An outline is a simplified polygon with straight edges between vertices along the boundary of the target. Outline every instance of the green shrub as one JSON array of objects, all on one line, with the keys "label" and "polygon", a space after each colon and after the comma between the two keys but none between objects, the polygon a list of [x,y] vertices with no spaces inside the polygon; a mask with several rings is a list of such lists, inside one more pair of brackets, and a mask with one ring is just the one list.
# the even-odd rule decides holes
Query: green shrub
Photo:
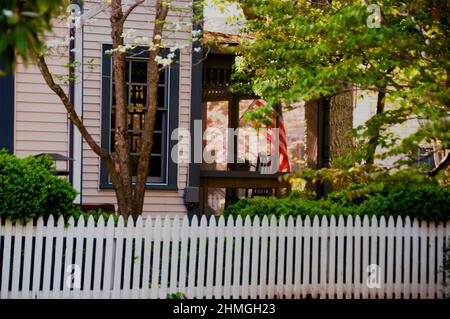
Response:
[{"label": "green shrub", "polygon": [[253,217],[257,215],[261,217],[265,215],[286,216],[307,216],[324,215],[329,216],[334,215],[371,216],[398,217],[396,216],[415,218],[428,221],[450,221],[450,186],[446,185],[442,186],[433,180],[419,175],[409,175],[404,172],[398,172],[391,176],[384,176],[378,180],[367,183],[351,184],[343,191],[332,193],[325,199],[315,200],[294,196],[279,199],[258,197],[250,199],[243,199],[223,211],[225,216],[248,216]]},{"label": "green shrub", "polygon": [[57,217],[61,215],[67,217],[77,213],[79,209],[73,204],[75,198],[77,193],[67,180],[57,177],[53,165],[53,161],[47,157],[40,157],[36,158],[31,156],[21,159],[9,154],[5,151],[0,151],[0,218],[7,218],[11,220],[21,220],[22,222],[42,216],[48,216],[51,214]]}]

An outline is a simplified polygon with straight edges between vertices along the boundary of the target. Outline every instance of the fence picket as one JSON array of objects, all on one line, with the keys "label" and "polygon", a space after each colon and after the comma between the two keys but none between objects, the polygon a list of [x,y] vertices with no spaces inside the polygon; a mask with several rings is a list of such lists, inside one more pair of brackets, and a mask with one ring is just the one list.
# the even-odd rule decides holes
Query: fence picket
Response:
[{"label": "fence picket", "polygon": [[[444,247],[448,247],[448,245],[445,240],[445,231],[444,227],[445,227],[444,223],[439,223],[437,229],[436,234],[437,232],[437,253],[438,251],[437,259],[437,263],[438,267],[442,267],[444,259]],[[444,283],[445,277],[445,273],[442,271],[438,271],[437,277],[437,281],[438,285]],[[444,289],[438,289],[438,294],[439,298],[443,298],[444,296]],[[450,223],[447,222],[446,229],[449,230]],[[450,236],[447,236],[447,241],[449,240]],[[411,288],[414,289],[414,287]]]},{"label": "fence picket", "polygon": [[213,298],[213,286],[214,272],[216,264],[214,261],[215,254],[216,240],[216,220],[214,217],[210,217],[209,224],[207,234],[207,239],[208,247],[207,252],[208,252],[207,256],[206,271],[205,270],[206,277],[206,282],[205,297],[209,299]]},{"label": "fence picket", "polygon": [[216,271],[216,278],[214,290],[214,298],[221,298],[223,295],[224,273],[224,250],[225,228],[225,220],[223,216],[220,216],[218,221],[217,232],[217,248]]},{"label": "fence picket", "polygon": [[169,294],[177,293],[178,289],[178,279],[179,257],[180,233],[180,219],[177,215],[173,221],[171,237],[172,246],[171,257],[170,277],[169,288]]},{"label": "fence picket", "polygon": [[[428,272],[428,290],[427,292],[429,300],[435,298],[435,283],[436,267],[435,263],[436,251],[435,253],[436,245],[436,223],[430,223],[427,228],[427,233],[429,240],[429,255],[427,263],[429,271]],[[406,283],[404,286],[407,287]],[[405,231],[407,229],[405,226]]]},{"label": "fence picket", "polygon": [[162,251],[161,268],[160,272],[161,276],[161,281],[159,289],[159,298],[167,298],[168,278],[169,262],[170,250],[171,226],[171,221],[169,216],[166,216],[164,220],[163,227],[163,232],[161,246],[162,244]]},{"label": "fence picket", "polygon": [[114,221],[114,217],[110,215],[106,223],[106,228],[104,232],[105,238],[105,253],[104,270],[103,281],[102,298],[106,299],[111,297],[111,291],[113,288],[112,284],[114,279],[114,271],[115,273],[114,265],[115,267],[114,258],[114,251],[113,253],[114,245],[114,232],[115,228]]},{"label": "fence picket", "polygon": [[7,299],[9,294],[10,270],[11,272],[11,245],[13,234],[13,228],[12,223],[8,220],[6,220],[2,232],[4,238],[3,241],[3,246],[2,269],[2,273],[1,271],[2,280],[0,294],[0,299]]},{"label": "fence picket", "polygon": [[240,290],[241,260],[242,238],[242,230],[243,222],[241,216],[237,216],[235,223],[234,232],[234,238],[233,263],[232,298],[237,299],[240,295]]},{"label": "fence picket", "polygon": [[399,215],[396,222],[395,235],[396,248],[395,257],[395,286],[394,290],[395,294],[395,298],[400,299],[402,291],[402,272],[401,274],[403,264],[402,259],[402,250],[403,228],[403,220]]},{"label": "fence picket", "polygon": [[94,262],[93,260],[94,266],[94,275],[93,290],[92,294],[94,298],[100,298],[102,294],[101,289],[102,274],[103,262],[103,248],[105,235],[104,233],[106,228],[105,223],[103,216],[100,216],[97,222],[97,226],[95,228],[95,252],[93,256]]},{"label": "fence picket", "polygon": [[420,275],[420,292],[419,290],[420,295],[420,299],[426,299],[427,297],[427,283],[426,279],[427,273],[427,250],[428,246],[427,239],[427,234],[426,229],[427,223],[423,221],[422,220],[420,227],[420,271],[419,269]]},{"label": "fence picket", "polygon": [[21,222],[17,221],[14,227],[15,228],[14,237],[14,243],[13,258],[11,267],[12,271],[11,284],[11,290],[10,295],[12,299],[17,299],[19,295],[19,288],[21,273],[20,274],[21,266],[20,268],[21,262],[22,238],[23,226]]},{"label": "fence picket", "polygon": [[260,230],[261,224],[258,216],[255,216],[253,221],[252,234],[251,232],[252,244],[252,256],[251,275],[250,294],[250,298],[256,299],[258,295],[258,273],[260,265],[259,259],[260,243]]},{"label": "fence picket", "polygon": [[405,218],[404,239],[404,247],[403,251],[404,257],[404,262],[403,269],[404,273],[403,294],[403,299],[407,299],[411,298],[411,283],[410,279],[411,271],[411,227],[412,227],[410,218],[408,216]]},{"label": "fence picket", "polygon": [[[379,265],[378,256],[377,257],[378,250],[377,252],[378,236],[378,221],[376,216],[373,216],[371,220],[370,233],[370,262],[368,263],[375,265]],[[379,289],[377,285],[376,286],[369,289],[369,295],[371,299],[375,299],[377,295]],[[379,280],[378,275],[377,273],[376,281],[377,280]]]},{"label": "fence picket", "polygon": [[251,268],[250,264],[251,248],[250,250],[251,231],[252,229],[250,216],[247,215],[244,222],[243,231],[243,238],[244,242],[243,247],[243,252],[242,275],[242,282],[241,289],[242,287],[241,294],[242,298],[249,298],[249,292],[250,280],[249,282]]},{"label": "fence picket", "polygon": [[135,244],[134,254],[132,262],[133,268],[132,287],[132,291],[131,298],[135,299],[139,297],[140,293],[140,287],[141,269],[142,269],[141,265],[143,261],[142,249],[143,233],[143,221],[141,216],[139,216],[136,221],[134,229],[134,246]]},{"label": "fence picket", "polygon": [[44,239],[45,243],[44,268],[42,275],[42,296],[44,299],[48,299],[50,294],[51,280],[52,268],[53,270],[52,263],[52,253],[54,229],[54,219],[52,215],[50,215],[47,221],[47,226],[46,224],[45,230],[46,230]]},{"label": "fence picket", "polygon": [[352,293],[354,290],[354,286],[352,279],[353,271],[353,248],[354,230],[353,219],[351,215],[347,216],[346,223],[346,242],[345,265],[345,299],[352,299]]},{"label": "fence picket", "polygon": [[33,222],[28,222],[24,229],[25,243],[25,247],[23,255],[24,255],[23,260],[24,260],[22,289],[21,294],[21,298],[27,298],[25,299],[31,298],[31,291],[30,287],[31,277],[30,279],[31,273],[31,267],[33,259],[32,248],[32,242],[34,235],[34,231]]},{"label": "fence picket", "polygon": [[62,282],[61,277],[63,274],[62,269],[62,264],[64,237],[64,226],[65,222],[63,216],[60,216],[57,221],[57,224],[55,232],[55,247],[54,245],[55,253],[54,267],[53,282],[53,287],[50,296],[52,298],[58,298],[61,294],[61,286]]},{"label": "fence picket", "polygon": [[303,238],[304,242],[303,249],[303,256],[302,279],[302,295],[304,299],[310,292],[311,282],[311,269],[310,265],[311,249],[311,231],[312,227],[310,218],[306,215],[302,228],[300,228],[303,233]]},{"label": "fence picket", "polygon": [[[363,299],[367,299],[369,295],[369,288],[367,284],[368,282],[368,272],[367,272],[369,264],[369,251],[368,246],[369,248],[370,228],[370,221],[367,215],[363,218],[361,231],[362,239],[362,246],[367,248],[362,250],[362,275],[363,273],[362,279],[361,290]],[[339,286],[339,281],[338,284]]]},{"label": "fence picket", "polygon": [[355,240],[354,251],[355,253],[353,265],[354,273],[354,298],[359,300],[362,296],[362,276],[361,272],[362,262],[361,254],[362,226],[360,216],[356,216],[354,222],[354,242]]},{"label": "fence picket", "polygon": [[344,275],[345,271],[344,264],[344,251],[345,221],[342,215],[338,217],[337,228],[337,250],[336,273],[337,276],[336,281],[336,297],[339,299],[343,299],[344,295]]},{"label": "fence picket", "polygon": [[[419,283],[418,279],[419,275],[419,238],[420,228],[419,221],[415,219],[413,219],[412,225],[413,223],[412,234],[413,234],[412,247],[413,256],[412,259],[412,281],[411,285],[412,289],[412,296],[413,300],[418,298]],[[387,297],[392,299],[392,296]]]},{"label": "fence picket", "polygon": [[[150,298],[150,290],[151,282],[150,273],[151,261],[152,261],[151,257],[152,251],[151,252],[152,246],[152,231],[153,233],[152,224],[152,218],[147,218],[144,223],[143,227],[144,237],[144,246],[142,258],[143,260],[143,265],[142,286],[140,298],[145,299]],[[188,227],[188,223],[182,227],[187,229],[183,230],[186,232]]]},{"label": "fence picket", "polygon": [[124,218],[121,216],[119,216],[117,226],[115,230],[115,239],[113,251],[115,252],[113,257],[114,263],[113,270],[114,268],[114,275],[112,285],[112,299],[119,299],[121,294],[122,269],[123,253],[124,229],[125,229],[124,224]]},{"label": "fence picket", "polygon": [[329,269],[328,286],[327,295],[329,299],[335,299],[336,286],[335,282],[336,278],[335,276],[336,258],[336,229],[337,229],[335,216],[331,216],[329,221],[330,235],[329,252],[328,265]]},{"label": "fence picket", "polygon": [[285,259],[285,252],[286,226],[286,221],[284,216],[281,216],[278,222],[279,224],[277,230],[278,247],[277,252],[277,267],[276,284],[274,285],[276,288],[276,294],[277,298],[283,298],[284,292],[284,278],[285,270],[284,268],[286,264]]},{"label": "fence picket", "polygon": [[318,283],[319,285],[318,279],[319,271],[318,273],[319,261],[319,242],[320,222],[317,215],[313,218],[312,229],[312,234],[311,238],[312,242],[312,252],[311,275],[311,288],[310,286],[312,298],[316,298],[318,293]]},{"label": "fence picket", "polygon": [[386,291],[386,298],[389,299],[393,298],[394,290],[394,285],[393,287],[394,279],[394,264],[393,260],[395,255],[394,254],[394,236],[395,224],[394,220],[391,215],[388,219],[388,228],[387,241],[388,241],[387,248],[387,255],[386,272],[387,276]]},{"label": "fence picket", "polygon": [[294,234],[295,243],[294,266],[294,271],[293,269],[294,275],[294,298],[300,298],[302,295],[302,278],[303,264],[302,253],[305,249],[302,247],[303,239],[302,241],[303,231],[303,221],[299,215],[296,219]]},{"label": "fence picket", "polygon": [[269,234],[269,255],[268,278],[267,295],[269,299],[274,298],[275,292],[275,283],[277,259],[276,251],[277,245],[277,221],[275,216],[273,215],[270,221]]},{"label": "fence picket", "polygon": [[328,220],[326,216],[322,216],[320,230],[320,250],[319,261],[320,265],[319,272],[319,295],[321,299],[325,299],[327,292],[328,271],[329,247],[329,229]]},{"label": "fence picket", "polygon": [[196,272],[197,248],[198,232],[199,226],[197,216],[194,215],[191,222],[191,225],[189,229],[189,253],[188,282],[188,287],[186,293],[187,298],[194,298],[196,292],[195,290],[196,284],[195,280]]},{"label": "fence picket", "polygon": [[381,286],[378,293],[378,299],[382,299],[386,298],[387,291],[386,288],[386,269],[385,265],[386,259],[387,240],[386,231],[387,227],[386,224],[386,220],[384,216],[381,216],[379,223],[379,264],[381,268],[380,280]]},{"label": "fence picket", "polygon": [[287,240],[286,255],[287,253],[286,262],[286,281],[284,290],[284,294],[285,298],[290,299],[292,298],[294,292],[293,285],[294,280],[293,276],[293,272],[294,254],[295,254],[294,247],[294,221],[291,215],[290,217],[289,215],[288,220],[286,234]]},{"label": "fence picket", "polygon": [[268,238],[269,228],[268,219],[265,215],[262,220],[260,232],[261,234],[261,248],[260,267],[261,267],[259,287],[259,299],[263,299],[267,298],[267,272],[268,250]]}]

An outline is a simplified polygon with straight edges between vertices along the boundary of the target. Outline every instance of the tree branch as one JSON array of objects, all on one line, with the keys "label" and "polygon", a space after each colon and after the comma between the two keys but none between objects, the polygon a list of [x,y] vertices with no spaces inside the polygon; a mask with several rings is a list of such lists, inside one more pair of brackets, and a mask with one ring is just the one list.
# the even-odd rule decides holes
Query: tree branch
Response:
[{"label": "tree branch", "polygon": [[144,3],[145,0],[139,0],[135,2],[128,8],[128,9],[124,14],[122,18],[122,22],[125,22],[128,17],[135,8]]}]

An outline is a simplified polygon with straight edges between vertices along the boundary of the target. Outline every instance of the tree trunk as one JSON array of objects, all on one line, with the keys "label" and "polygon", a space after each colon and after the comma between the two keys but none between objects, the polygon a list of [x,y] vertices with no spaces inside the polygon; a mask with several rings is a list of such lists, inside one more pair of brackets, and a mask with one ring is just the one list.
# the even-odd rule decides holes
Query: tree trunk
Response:
[{"label": "tree trunk", "polygon": [[[116,102],[115,115],[115,144],[114,142],[115,153],[112,157],[114,162],[114,168],[118,176],[120,187],[122,194],[117,194],[118,207],[121,215],[128,217],[132,212],[132,179],[130,165],[129,143],[127,118],[128,114],[127,105],[127,100],[125,76],[125,54],[119,50],[115,50],[112,58],[113,76],[115,84],[115,98]],[[122,38],[124,19],[121,0],[113,0],[111,3],[111,28],[112,48],[116,49],[123,45],[123,38]]]},{"label": "tree trunk", "polygon": [[[379,142],[380,132],[379,134],[380,128],[379,126],[376,131],[369,140],[368,143],[366,159],[366,163],[369,164],[374,164],[374,159],[376,151],[376,148]],[[377,99],[376,113],[375,117],[376,116],[384,112],[386,92],[385,93],[386,86],[379,88]]]},{"label": "tree trunk", "polygon": [[330,105],[330,118],[329,125],[330,139],[329,143],[330,147],[330,157],[331,161],[336,157],[345,155],[353,146],[353,139],[351,135],[351,132],[353,128],[353,110],[354,106],[353,101],[353,94],[352,91],[336,95],[331,98]]}]

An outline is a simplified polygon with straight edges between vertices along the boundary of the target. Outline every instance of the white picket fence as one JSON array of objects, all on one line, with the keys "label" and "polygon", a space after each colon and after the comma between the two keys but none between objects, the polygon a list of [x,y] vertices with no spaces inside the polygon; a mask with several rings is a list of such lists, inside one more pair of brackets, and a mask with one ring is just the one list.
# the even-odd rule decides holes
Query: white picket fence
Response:
[{"label": "white picket fence", "polygon": [[65,225],[62,219],[55,222],[51,217],[45,226],[43,219],[24,225],[7,222],[0,226],[0,264],[1,268],[0,298],[166,298],[168,294],[182,292],[189,298],[426,298],[440,298],[444,296],[443,250],[450,235],[450,224],[420,223],[416,220],[372,219],[349,218],[346,223],[343,217],[336,218],[292,219],[270,220],[266,218],[251,220],[214,218],[209,221],[203,216],[199,222],[195,216],[190,224],[187,218],[139,219],[135,225],[131,219],[125,224],[121,217],[116,226],[111,218],[105,223],[102,217],[96,225],[91,216],[86,222],[81,218],[77,223],[72,219]]}]

